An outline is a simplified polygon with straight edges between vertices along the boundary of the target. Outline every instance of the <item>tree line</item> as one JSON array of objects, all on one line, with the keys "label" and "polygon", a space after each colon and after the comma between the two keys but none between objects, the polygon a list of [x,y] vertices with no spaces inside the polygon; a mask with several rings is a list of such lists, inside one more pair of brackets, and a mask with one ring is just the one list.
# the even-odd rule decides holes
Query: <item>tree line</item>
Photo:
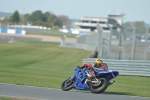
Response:
[{"label": "tree line", "polygon": [[29,23],[33,25],[38,25],[52,28],[53,27],[62,27],[64,25],[69,26],[71,22],[70,21],[69,17],[65,15],[60,15],[58,16],[50,12],[44,12],[44,14],[41,10],[37,10],[30,14],[28,14],[20,15],[18,11],[16,10],[9,18],[5,18],[2,22],[11,23],[15,23],[20,24],[18,23],[24,24],[25,24],[25,25]]},{"label": "tree line", "polygon": [[[135,30],[135,33],[141,35],[146,33],[147,30],[149,34],[150,30],[150,28],[148,24],[143,21],[134,21],[132,22],[125,22],[124,25],[129,25],[130,28],[128,29],[127,27],[128,30],[133,32],[133,27],[132,27],[128,24],[130,23],[134,26]],[[126,26],[125,27],[126,29]]]}]

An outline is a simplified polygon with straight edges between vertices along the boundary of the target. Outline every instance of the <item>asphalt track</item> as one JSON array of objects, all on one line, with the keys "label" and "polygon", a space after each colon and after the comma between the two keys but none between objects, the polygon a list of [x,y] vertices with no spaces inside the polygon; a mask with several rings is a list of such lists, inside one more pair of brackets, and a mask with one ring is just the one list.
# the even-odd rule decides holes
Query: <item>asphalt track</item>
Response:
[{"label": "asphalt track", "polygon": [[0,34],[0,42],[4,42],[15,41],[27,41],[42,42],[61,42],[61,38],[57,37],[47,36],[31,35],[16,35],[4,34]]},{"label": "asphalt track", "polygon": [[44,88],[40,87],[28,86],[19,85],[5,84],[1,83],[0,86],[0,96],[8,96],[24,98],[29,98],[39,100],[94,100],[92,99],[97,100],[150,100],[150,98],[142,97],[131,96],[121,95],[110,94],[108,93],[94,94],[89,91],[83,92],[84,91],[75,90],[67,91],[63,91],[59,89]]}]

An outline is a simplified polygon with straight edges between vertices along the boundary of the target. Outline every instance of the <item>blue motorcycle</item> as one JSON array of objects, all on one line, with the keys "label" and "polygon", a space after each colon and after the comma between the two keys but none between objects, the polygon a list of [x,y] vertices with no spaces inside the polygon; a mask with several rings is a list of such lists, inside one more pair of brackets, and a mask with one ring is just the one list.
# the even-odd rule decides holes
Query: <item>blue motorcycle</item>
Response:
[{"label": "blue motorcycle", "polygon": [[67,79],[62,83],[61,88],[64,91],[68,91],[74,88],[74,89],[81,90],[89,90],[93,93],[98,93],[96,94],[104,92],[107,88],[107,87],[115,82],[113,79],[119,74],[119,72],[114,70],[101,70],[97,68],[91,68],[93,69],[95,73],[95,77],[91,79],[87,76],[89,76],[91,71],[87,68],[81,68],[77,66],[74,70],[74,76],[72,76]]}]

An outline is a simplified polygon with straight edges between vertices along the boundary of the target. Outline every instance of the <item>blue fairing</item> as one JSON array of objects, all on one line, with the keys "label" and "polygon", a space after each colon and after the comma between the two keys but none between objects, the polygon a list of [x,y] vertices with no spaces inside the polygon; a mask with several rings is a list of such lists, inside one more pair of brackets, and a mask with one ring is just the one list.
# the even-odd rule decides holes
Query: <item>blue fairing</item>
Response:
[{"label": "blue fairing", "polygon": [[96,76],[108,75],[106,76],[108,76],[108,80],[110,80],[116,77],[119,73],[118,71],[110,70],[102,70],[98,72],[96,72]]},{"label": "blue fairing", "polygon": [[76,77],[76,81],[74,85],[74,88],[79,89],[89,89],[89,87],[87,83],[83,83],[86,77],[86,73],[81,69],[77,67],[74,71],[74,73]]}]

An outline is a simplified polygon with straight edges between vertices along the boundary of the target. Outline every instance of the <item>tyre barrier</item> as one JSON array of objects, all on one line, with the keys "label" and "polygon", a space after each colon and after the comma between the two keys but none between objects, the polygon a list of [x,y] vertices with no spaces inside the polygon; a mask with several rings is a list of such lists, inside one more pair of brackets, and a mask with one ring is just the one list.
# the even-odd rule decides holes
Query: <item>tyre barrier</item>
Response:
[{"label": "tyre barrier", "polygon": [[0,29],[0,33],[13,34],[25,35],[26,33],[26,31],[24,30],[20,30],[8,29]]},{"label": "tyre barrier", "polygon": [[71,30],[65,29],[60,29],[59,31],[66,33],[73,34],[86,34],[86,32],[85,31],[73,30],[69,29]]}]

